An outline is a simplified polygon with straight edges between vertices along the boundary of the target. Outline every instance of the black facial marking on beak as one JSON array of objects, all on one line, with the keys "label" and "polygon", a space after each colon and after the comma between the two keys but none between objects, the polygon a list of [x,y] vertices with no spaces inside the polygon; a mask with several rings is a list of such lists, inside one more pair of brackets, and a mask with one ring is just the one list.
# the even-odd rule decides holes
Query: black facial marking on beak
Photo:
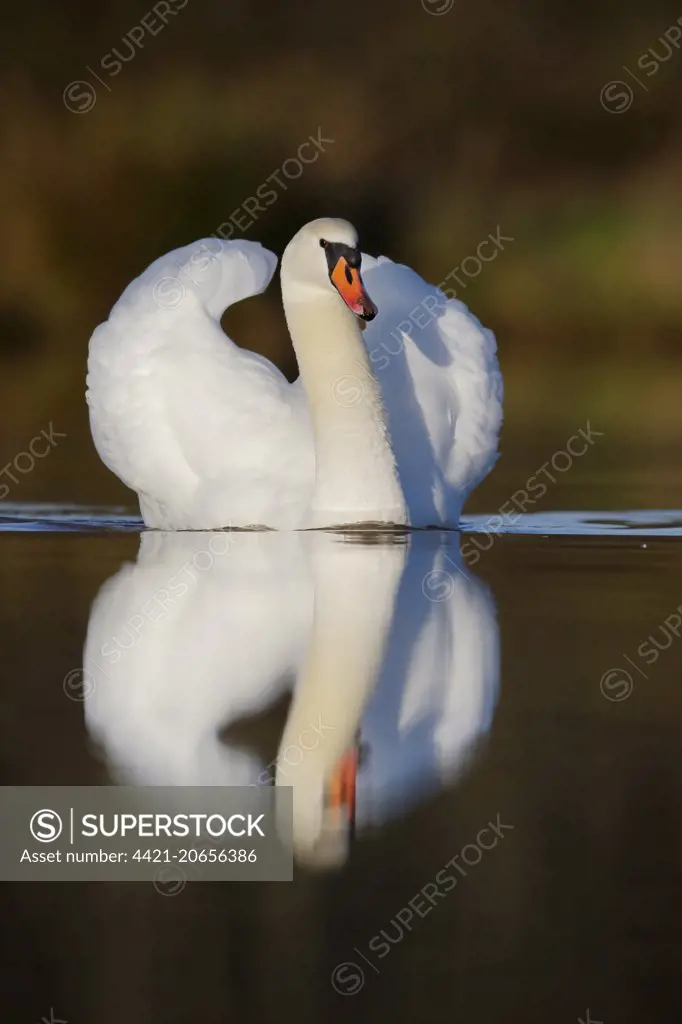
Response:
[{"label": "black facial marking on beak", "polygon": [[359,269],[361,265],[361,253],[358,247],[354,248],[342,243],[329,242],[325,240],[321,240],[320,244],[324,249],[326,254],[329,273],[331,275],[342,257],[348,266],[353,269]]}]

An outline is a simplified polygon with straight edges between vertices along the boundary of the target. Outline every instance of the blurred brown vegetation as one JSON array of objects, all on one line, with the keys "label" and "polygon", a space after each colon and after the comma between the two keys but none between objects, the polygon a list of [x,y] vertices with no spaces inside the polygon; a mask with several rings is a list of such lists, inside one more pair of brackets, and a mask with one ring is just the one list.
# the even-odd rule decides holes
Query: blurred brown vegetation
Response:
[{"label": "blurred brown vegetation", "polygon": [[[675,466],[679,434],[682,226],[679,177],[682,170],[682,53],[674,47],[651,78],[638,69],[637,58],[653,46],[661,57],[668,51],[659,39],[682,13],[673,3],[655,0],[644,10],[632,0],[528,2],[515,6],[459,0],[451,12],[434,17],[416,0],[268,5],[244,0],[189,0],[156,35],[146,32],[133,58],[113,77],[101,66],[106,54],[131,52],[124,38],[152,8],[148,2],[37,2],[15,10],[4,34],[1,188],[6,259],[0,263],[0,401],[3,411],[2,466],[50,421],[69,438],[14,489],[7,500],[130,501],[128,493],[100,464],[91,444],[83,395],[87,340],[129,281],[161,252],[211,233],[319,127],[336,142],[245,233],[279,253],[300,224],[319,214],[345,216],[356,222],[366,251],[387,253],[438,283],[498,227],[514,240],[460,295],[497,335],[507,390],[503,461],[480,498],[485,508],[501,500],[588,419],[609,440],[580,471],[580,504],[589,504],[605,476],[624,481],[613,500],[628,504],[677,504]],[[291,375],[296,371],[275,285],[268,294],[229,311],[224,325],[240,343],[268,354]],[[608,112],[599,101],[603,85],[618,78],[634,88],[632,107],[621,113]],[[97,103],[87,113],[70,112],[62,99],[66,86],[80,78],[94,85]],[[565,489],[557,503],[571,506],[571,492]]]}]

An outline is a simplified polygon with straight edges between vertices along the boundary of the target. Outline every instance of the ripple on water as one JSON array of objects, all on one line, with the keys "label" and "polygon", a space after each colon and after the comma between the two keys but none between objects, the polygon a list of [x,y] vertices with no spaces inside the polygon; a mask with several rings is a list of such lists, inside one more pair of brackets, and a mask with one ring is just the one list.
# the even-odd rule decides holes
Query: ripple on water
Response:
[{"label": "ripple on water", "polygon": [[108,531],[136,532],[143,528],[142,520],[133,510],[120,506],[89,506],[45,503],[41,504],[24,504],[3,502],[0,508],[0,532],[41,532],[46,533]]},{"label": "ripple on water", "polygon": [[[618,536],[625,532],[630,535],[651,537],[682,536],[682,510],[666,510],[647,509],[623,511],[558,511],[522,514],[513,522],[507,521],[500,524],[501,517],[497,514],[464,516],[462,520],[462,532],[524,535],[591,536]],[[61,504],[22,504],[4,502],[0,508],[0,532],[91,532],[96,531],[137,532],[144,528],[141,518],[132,509],[120,506],[88,506]]]},{"label": "ripple on water", "polygon": [[499,516],[463,516],[462,525],[464,532],[485,533],[503,533],[527,535],[594,536],[618,536],[625,532],[634,536],[682,536],[682,510],[663,510],[648,509],[621,511],[558,511],[523,514],[513,523],[506,523],[498,530]]}]

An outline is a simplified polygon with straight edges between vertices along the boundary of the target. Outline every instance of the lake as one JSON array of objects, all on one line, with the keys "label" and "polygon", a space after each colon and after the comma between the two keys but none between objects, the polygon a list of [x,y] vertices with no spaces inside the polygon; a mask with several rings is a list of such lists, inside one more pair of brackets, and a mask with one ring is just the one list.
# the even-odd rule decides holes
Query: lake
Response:
[{"label": "lake", "polygon": [[[489,516],[468,516],[461,533],[141,533],[138,519],[117,509],[5,505],[0,523],[3,667],[0,761],[3,785],[292,785],[296,871],[293,883],[190,883],[170,891],[144,883],[2,883],[6,1019],[90,1024],[246,1020],[270,1021],[385,1020],[627,1022],[678,1019],[682,877],[679,752],[682,708],[679,698],[682,619],[682,512],[536,513],[491,529]],[[333,799],[329,787],[342,766],[356,793]]]}]

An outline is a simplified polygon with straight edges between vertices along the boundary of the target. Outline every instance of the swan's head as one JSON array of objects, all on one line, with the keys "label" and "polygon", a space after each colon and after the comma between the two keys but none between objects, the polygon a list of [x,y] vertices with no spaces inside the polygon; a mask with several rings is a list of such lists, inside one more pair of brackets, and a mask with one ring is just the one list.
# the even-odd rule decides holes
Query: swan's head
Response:
[{"label": "swan's head", "polygon": [[295,300],[306,301],[321,293],[328,294],[336,292],[353,313],[365,321],[373,320],[378,310],[367,293],[361,277],[361,253],[355,228],[349,222],[339,219],[323,218],[308,223],[296,234],[287,247],[282,257],[281,276],[289,297]]}]

